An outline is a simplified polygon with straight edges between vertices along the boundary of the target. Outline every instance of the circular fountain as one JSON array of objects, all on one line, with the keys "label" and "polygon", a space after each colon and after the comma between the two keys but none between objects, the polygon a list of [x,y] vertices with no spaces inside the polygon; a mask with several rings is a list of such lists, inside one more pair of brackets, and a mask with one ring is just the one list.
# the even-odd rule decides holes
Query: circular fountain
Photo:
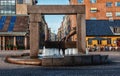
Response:
[{"label": "circular fountain", "polygon": [[[69,48],[64,50],[64,51],[61,49],[53,48],[55,49],[51,48],[46,48],[44,46],[42,53],[43,54],[38,54],[38,57],[36,58],[31,58],[29,53],[25,53],[21,55],[17,56],[10,56],[6,57],[5,61],[9,62],[10,63],[18,64],[31,65],[47,66],[74,66],[78,65],[76,66],[83,65],[90,65],[103,64],[108,63],[108,55],[98,55],[100,54],[96,55],[96,54],[94,55],[88,54],[88,51],[86,54],[82,54],[78,53],[77,49],[75,48]],[[62,53],[65,52],[64,54]],[[51,45],[49,46],[51,47]],[[56,47],[58,47],[57,45]]]},{"label": "circular fountain", "polygon": [[[66,49],[65,55],[62,55],[62,53],[60,53],[59,54],[58,49],[53,49],[55,50],[51,49],[44,49],[43,54],[39,54],[38,57],[39,58],[30,58],[30,55],[27,53],[23,54],[19,56],[10,56],[6,57],[5,61],[11,63],[17,64],[28,65],[32,65],[47,66],[73,66],[86,65],[90,65],[103,64],[108,63],[108,55],[99,55],[83,54],[75,54],[70,52],[74,52],[73,51],[72,49]],[[51,51],[55,51],[53,52],[51,54]]]},{"label": "circular fountain", "polygon": [[[16,64],[29,65],[37,65],[41,66],[42,64],[42,60],[46,59],[46,58],[50,59],[51,58],[59,58],[57,59],[65,57],[63,56],[63,52],[61,49],[60,51],[57,49],[55,49],[51,48],[53,49],[47,48],[44,47],[42,51],[42,54],[38,54],[38,58],[31,58],[29,53],[24,53],[20,55],[14,56],[7,56],[5,59],[5,61],[11,63]],[[66,49],[65,51],[65,55],[72,55],[77,53],[76,49]]]}]

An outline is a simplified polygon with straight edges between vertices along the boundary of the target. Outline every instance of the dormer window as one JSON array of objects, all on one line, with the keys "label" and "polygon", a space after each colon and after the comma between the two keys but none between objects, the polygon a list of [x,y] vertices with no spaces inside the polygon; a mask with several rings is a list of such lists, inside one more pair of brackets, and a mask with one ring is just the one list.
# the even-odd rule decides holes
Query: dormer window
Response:
[{"label": "dormer window", "polygon": [[120,33],[120,27],[114,27],[113,30],[114,33]]}]

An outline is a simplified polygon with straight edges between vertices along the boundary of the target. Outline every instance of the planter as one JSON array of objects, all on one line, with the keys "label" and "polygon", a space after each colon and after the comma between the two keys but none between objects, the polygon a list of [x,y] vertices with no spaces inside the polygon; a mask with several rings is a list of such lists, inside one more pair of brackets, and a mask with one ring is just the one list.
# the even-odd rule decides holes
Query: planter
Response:
[{"label": "planter", "polygon": [[17,50],[17,46],[15,46],[14,45],[13,50]]},{"label": "planter", "polygon": [[14,46],[13,50],[17,50],[17,46],[16,49]]},{"label": "planter", "polygon": [[9,50],[7,47],[6,50]]}]

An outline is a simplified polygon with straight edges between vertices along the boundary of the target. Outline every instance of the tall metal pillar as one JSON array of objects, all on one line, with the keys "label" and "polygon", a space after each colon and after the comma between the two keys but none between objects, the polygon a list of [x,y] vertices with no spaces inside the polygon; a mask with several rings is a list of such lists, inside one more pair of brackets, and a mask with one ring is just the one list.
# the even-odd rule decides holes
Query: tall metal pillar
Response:
[{"label": "tall metal pillar", "polygon": [[39,21],[40,23],[42,18],[41,14],[30,14],[30,28],[29,26],[30,32],[30,56],[31,58],[35,58],[38,57],[39,49],[39,33],[40,29],[39,26],[40,28]]},{"label": "tall metal pillar", "polygon": [[85,53],[86,47],[86,27],[85,18],[85,14],[77,14],[77,25],[76,29],[77,35],[77,47],[78,53]]}]

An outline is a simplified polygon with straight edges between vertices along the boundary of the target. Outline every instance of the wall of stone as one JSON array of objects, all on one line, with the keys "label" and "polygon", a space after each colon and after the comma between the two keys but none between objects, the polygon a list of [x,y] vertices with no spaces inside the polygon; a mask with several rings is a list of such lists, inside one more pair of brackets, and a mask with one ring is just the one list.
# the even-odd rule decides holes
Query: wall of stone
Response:
[{"label": "wall of stone", "polygon": [[16,4],[16,14],[19,15],[27,15],[27,5],[25,4]]}]

